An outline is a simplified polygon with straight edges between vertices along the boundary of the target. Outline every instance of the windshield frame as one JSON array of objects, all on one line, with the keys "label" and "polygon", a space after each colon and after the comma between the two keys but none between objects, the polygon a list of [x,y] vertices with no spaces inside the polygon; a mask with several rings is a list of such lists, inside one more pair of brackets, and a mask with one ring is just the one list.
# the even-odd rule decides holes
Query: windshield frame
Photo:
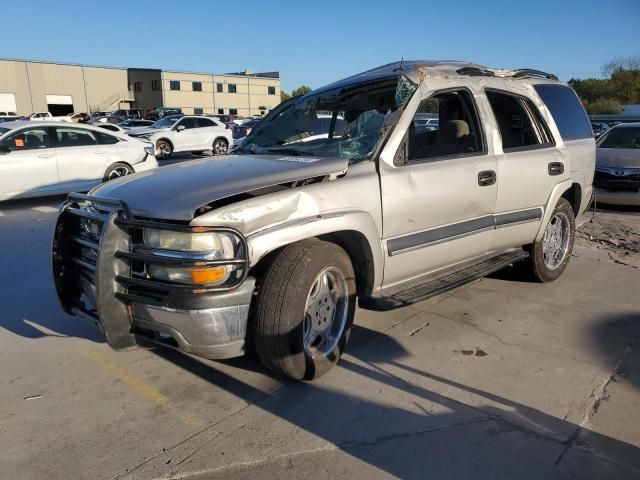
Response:
[{"label": "windshield frame", "polygon": [[[340,82],[332,89],[331,85],[313,91],[305,95],[288,99],[273,110],[256,125],[246,137],[235,153],[240,153],[278,155],[291,155],[326,158],[337,156],[348,159],[350,163],[370,161],[376,161],[403,112],[413,96],[418,90],[418,85],[403,74],[400,73],[379,78],[346,84]],[[395,91],[394,98],[396,104],[384,113],[376,108],[361,110],[351,123],[355,124],[362,117],[367,121],[365,114],[377,112],[381,118],[380,131],[375,133],[378,137],[371,150],[364,152],[362,156],[350,156],[349,152],[345,152],[345,156],[321,152],[309,151],[315,148],[320,151],[324,147],[322,143],[311,145],[304,149],[304,137],[299,137],[292,142],[278,145],[263,146],[252,142],[279,117],[297,106],[307,105],[312,106],[316,120],[322,118],[330,111],[319,108],[314,108],[313,101],[324,97],[329,101],[332,94],[342,97],[350,92],[355,92],[354,96],[360,94],[366,94],[367,89],[384,88],[386,84],[393,87]],[[331,123],[328,131],[318,135],[318,140],[325,138],[329,139],[334,138],[331,134],[336,132],[337,120],[341,117],[343,110],[331,110]],[[359,137],[354,137],[352,143],[357,147],[356,141]],[[351,145],[347,142],[344,147],[346,151]],[[375,126],[372,132],[376,131]]]}]

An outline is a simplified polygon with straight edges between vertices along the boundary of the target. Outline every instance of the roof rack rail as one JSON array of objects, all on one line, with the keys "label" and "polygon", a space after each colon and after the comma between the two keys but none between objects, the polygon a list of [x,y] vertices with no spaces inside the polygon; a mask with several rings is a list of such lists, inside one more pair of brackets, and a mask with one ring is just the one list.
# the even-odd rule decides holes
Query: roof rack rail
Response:
[{"label": "roof rack rail", "polygon": [[459,75],[478,76],[495,76],[494,72],[488,69],[481,68],[477,67],[463,67],[456,71]]},{"label": "roof rack rail", "polygon": [[518,78],[533,77],[544,78],[556,81],[560,79],[555,75],[538,70],[532,69],[518,69],[514,71],[513,78]]}]

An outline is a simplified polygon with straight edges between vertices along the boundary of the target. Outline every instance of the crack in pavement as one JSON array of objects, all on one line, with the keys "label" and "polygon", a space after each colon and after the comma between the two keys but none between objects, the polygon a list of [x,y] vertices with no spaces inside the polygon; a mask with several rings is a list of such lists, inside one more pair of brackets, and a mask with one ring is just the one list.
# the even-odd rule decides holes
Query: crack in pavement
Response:
[{"label": "crack in pavement", "polygon": [[620,365],[628,354],[633,350],[633,346],[638,338],[636,334],[620,356],[613,368],[610,374],[600,386],[595,388],[588,397],[594,399],[586,410],[582,420],[570,436],[565,443],[565,447],[556,460],[555,465],[559,465],[567,452],[574,447],[576,441],[580,434],[597,412],[601,402],[608,398],[606,390],[610,383],[615,380],[616,376],[619,372]]}]

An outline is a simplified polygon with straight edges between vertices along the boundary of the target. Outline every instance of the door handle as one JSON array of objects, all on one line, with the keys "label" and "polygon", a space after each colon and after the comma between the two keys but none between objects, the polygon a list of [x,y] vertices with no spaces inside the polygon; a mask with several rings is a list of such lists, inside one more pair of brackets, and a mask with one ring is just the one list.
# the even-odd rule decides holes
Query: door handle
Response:
[{"label": "door handle", "polygon": [[38,155],[38,158],[50,158],[54,155],[50,153],[45,153],[47,154],[42,154]]},{"label": "door handle", "polygon": [[559,175],[563,173],[564,173],[564,164],[561,162],[552,162],[548,164],[548,174],[552,176]]},{"label": "door handle", "polygon": [[98,154],[104,154],[107,152],[103,150],[98,150],[100,151],[96,151],[93,153]]},{"label": "door handle", "polygon": [[486,171],[482,171],[478,173],[478,184],[481,186],[488,186],[492,185],[496,183],[497,177],[496,172],[492,170],[488,170]]}]

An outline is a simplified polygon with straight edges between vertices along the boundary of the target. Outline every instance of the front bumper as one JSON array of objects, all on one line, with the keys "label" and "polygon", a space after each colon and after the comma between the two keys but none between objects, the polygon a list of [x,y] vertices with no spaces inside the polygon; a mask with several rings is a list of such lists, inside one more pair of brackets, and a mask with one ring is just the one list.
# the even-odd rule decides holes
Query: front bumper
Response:
[{"label": "front bumper", "polygon": [[[199,285],[178,285],[149,278],[146,274],[148,263],[189,266],[194,261],[156,255],[136,248],[142,226],[185,231],[192,227],[133,219],[123,202],[75,194],[71,194],[68,201],[62,206],[54,234],[52,253],[54,279],[58,296],[65,311],[89,320],[104,333],[110,346],[118,351],[135,347],[143,339],[211,359],[229,358],[243,354],[249,309],[255,281],[246,277],[248,268],[246,242],[242,239],[237,258],[226,260],[198,260],[199,264],[224,265],[231,263],[239,267],[232,282],[221,286]],[[232,230],[213,227],[209,230]]]},{"label": "front bumper", "polygon": [[596,196],[596,202],[613,205],[630,206],[640,206],[640,190],[632,191],[613,191],[595,188]]}]

